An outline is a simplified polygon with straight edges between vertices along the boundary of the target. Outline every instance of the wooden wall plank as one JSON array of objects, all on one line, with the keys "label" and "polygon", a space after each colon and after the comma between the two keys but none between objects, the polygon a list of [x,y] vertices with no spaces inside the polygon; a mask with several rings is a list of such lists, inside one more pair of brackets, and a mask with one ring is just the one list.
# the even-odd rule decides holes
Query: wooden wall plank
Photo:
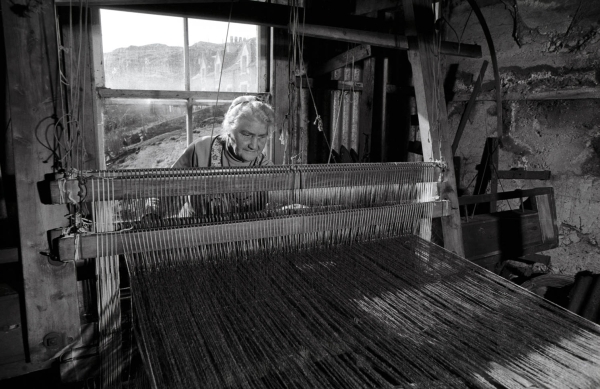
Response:
[{"label": "wooden wall plank", "polygon": [[77,304],[75,266],[70,262],[55,267],[39,252],[48,251],[46,231],[65,223],[66,207],[42,205],[35,185],[44,179],[44,175],[52,172],[52,161],[45,163],[50,155],[48,150],[39,141],[41,135],[43,140],[47,130],[51,133],[55,119],[61,116],[59,109],[60,103],[55,16],[53,1],[33,2],[22,0],[2,0],[1,6],[7,59],[7,65],[13,135],[21,255],[24,280],[24,294],[27,326],[28,356],[32,362],[42,362],[50,359],[60,352],[60,347],[45,347],[43,343],[44,336],[51,332],[61,333],[66,341],[79,335],[79,318]]}]

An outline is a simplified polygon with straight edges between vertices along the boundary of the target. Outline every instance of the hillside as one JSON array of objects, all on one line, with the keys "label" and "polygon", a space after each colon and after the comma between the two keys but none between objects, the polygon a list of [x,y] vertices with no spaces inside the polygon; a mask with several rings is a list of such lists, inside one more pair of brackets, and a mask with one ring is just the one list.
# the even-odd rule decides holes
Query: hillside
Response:
[{"label": "hillside", "polygon": [[[154,89],[163,90],[167,89],[182,90],[184,77],[183,56],[183,47],[169,46],[162,44],[151,44],[142,46],[131,46],[124,48],[119,48],[104,54],[104,67],[107,87],[117,89]],[[214,67],[214,57],[224,48],[224,44],[218,44],[206,42],[198,42],[190,46],[190,70],[192,77],[200,72],[201,63],[203,59],[210,72]]]}]

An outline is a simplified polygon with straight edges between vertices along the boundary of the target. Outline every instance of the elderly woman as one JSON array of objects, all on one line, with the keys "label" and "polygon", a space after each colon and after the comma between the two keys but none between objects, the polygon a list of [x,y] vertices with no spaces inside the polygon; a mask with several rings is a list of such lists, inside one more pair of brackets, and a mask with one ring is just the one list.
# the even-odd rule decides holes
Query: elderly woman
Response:
[{"label": "elderly woman", "polygon": [[[206,136],[199,139],[188,147],[172,167],[177,168],[200,167],[240,167],[249,166],[272,165],[271,161],[262,153],[274,122],[274,113],[272,107],[253,96],[241,96],[234,100],[225,115],[221,134],[214,136]],[[266,201],[264,192],[230,196],[190,196],[167,199],[151,198],[146,202],[144,219],[148,221],[157,220],[163,217],[208,217],[219,215],[221,219],[227,214],[242,212],[246,212],[250,209],[263,209]]]},{"label": "elderly woman", "polygon": [[198,167],[227,167],[271,165],[271,161],[262,153],[274,122],[274,113],[272,107],[258,100],[255,96],[240,96],[233,101],[224,118],[222,126],[222,133],[214,137],[206,136],[201,138],[189,146],[173,166],[173,168]]}]

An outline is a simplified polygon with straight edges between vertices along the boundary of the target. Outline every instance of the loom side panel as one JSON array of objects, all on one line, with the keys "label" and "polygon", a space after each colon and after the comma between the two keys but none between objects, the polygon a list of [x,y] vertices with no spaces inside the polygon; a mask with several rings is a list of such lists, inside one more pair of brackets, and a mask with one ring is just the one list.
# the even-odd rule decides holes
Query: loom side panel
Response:
[{"label": "loom side panel", "polygon": [[49,156],[49,151],[41,144],[39,139],[52,139],[54,120],[61,116],[59,109],[60,103],[55,17],[53,2],[30,2],[23,0],[2,0],[1,6],[7,59],[7,71],[11,76],[8,80],[12,124],[20,240],[20,248],[24,281],[24,294],[29,356],[30,362],[45,362],[60,353],[62,344],[43,346],[44,336],[51,332],[59,334],[64,342],[75,339],[79,331],[79,318],[77,306],[75,263],[69,263],[54,266],[39,252],[48,251],[46,231],[65,224],[65,208],[60,206],[46,206],[41,204],[36,186],[51,169],[52,163],[43,163]]},{"label": "loom side panel", "polygon": [[465,246],[465,257],[470,260],[475,261],[494,256],[504,259],[514,258],[550,248],[544,238],[540,222],[540,218],[537,212],[527,210],[523,213],[515,211],[506,211],[489,214],[477,215],[468,222],[463,223],[462,227]]}]

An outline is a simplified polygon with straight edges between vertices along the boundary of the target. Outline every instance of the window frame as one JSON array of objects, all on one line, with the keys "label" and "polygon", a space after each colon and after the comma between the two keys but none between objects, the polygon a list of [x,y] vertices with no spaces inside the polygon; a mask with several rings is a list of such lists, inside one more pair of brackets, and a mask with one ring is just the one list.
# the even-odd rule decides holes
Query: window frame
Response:
[{"label": "window frame", "polygon": [[100,7],[92,7],[91,12],[91,33],[90,46],[94,78],[95,99],[94,106],[96,125],[98,165],[100,169],[106,169],[105,149],[104,114],[105,103],[117,99],[181,100],[187,100],[186,121],[186,136],[188,145],[193,142],[193,127],[192,114],[195,106],[205,106],[207,102],[227,102],[244,95],[258,95],[268,100],[270,99],[269,89],[270,85],[270,59],[271,37],[270,28],[257,25],[256,59],[258,92],[226,92],[226,86],[221,85],[221,91],[191,91],[190,84],[191,79],[189,59],[188,19],[202,19],[179,16],[183,19],[184,49],[184,90],[139,90],[106,88],[105,79],[101,24]]}]

